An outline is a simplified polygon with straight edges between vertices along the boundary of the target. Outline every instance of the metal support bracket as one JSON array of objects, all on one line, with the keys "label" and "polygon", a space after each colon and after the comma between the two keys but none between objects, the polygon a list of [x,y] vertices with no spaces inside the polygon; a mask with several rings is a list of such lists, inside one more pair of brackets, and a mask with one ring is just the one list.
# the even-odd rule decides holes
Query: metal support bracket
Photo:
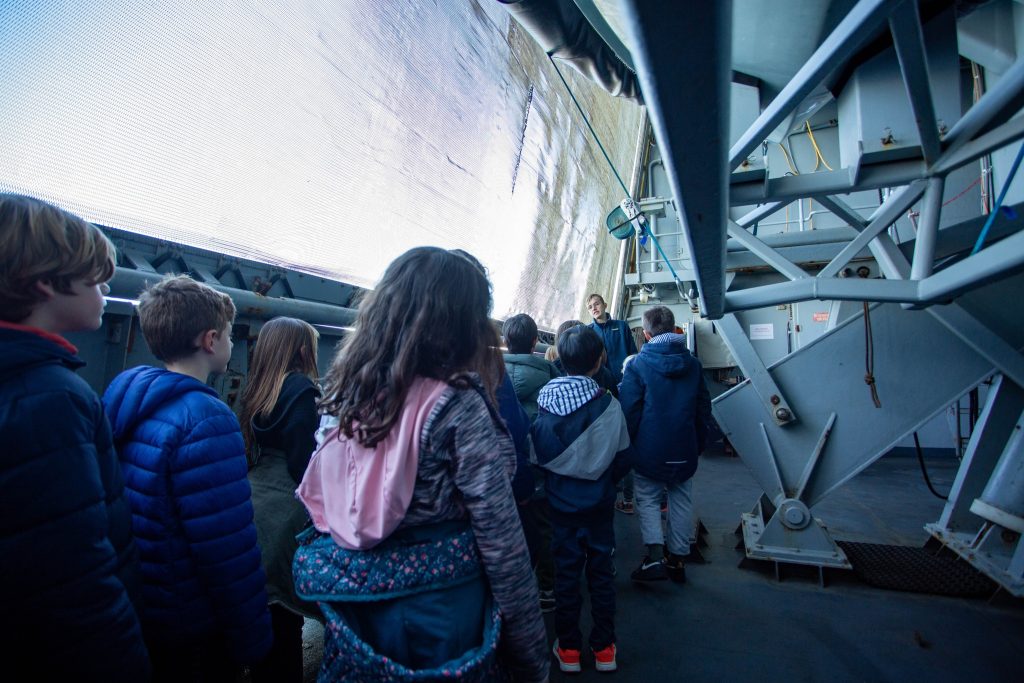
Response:
[{"label": "metal support bracket", "polygon": [[729,313],[716,322],[723,339],[744,375],[748,378],[761,399],[766,410],[776,424],[781,426],[795,422],[797,417],[747,337],[735,315]]}]

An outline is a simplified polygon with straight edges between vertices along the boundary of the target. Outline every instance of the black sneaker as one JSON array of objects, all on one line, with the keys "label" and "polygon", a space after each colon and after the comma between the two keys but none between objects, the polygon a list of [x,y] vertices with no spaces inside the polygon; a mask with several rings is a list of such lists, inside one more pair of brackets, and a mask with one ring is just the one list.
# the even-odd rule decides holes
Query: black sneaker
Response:
[{"label": "black sneaker", "polygon": [[684,562],[682,556],[673,554],[669,554],[665,561],[665,569],[668,576],[671,580],[677,583],[685,583],[686,581]]},{"label": "black sneaker", "polygon": [[631,579],[635,581],[639,581],[643,582],[665,580],[668,578],[664,561],[660,559],[656,560],[652,560],[649,556],[645,556],[639,567],[631,573]]}]

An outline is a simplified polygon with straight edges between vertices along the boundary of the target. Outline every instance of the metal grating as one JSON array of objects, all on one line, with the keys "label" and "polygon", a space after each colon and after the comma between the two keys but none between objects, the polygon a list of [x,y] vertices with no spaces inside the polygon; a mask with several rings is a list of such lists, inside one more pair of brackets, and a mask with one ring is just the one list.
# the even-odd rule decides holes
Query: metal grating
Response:
[{"label": "metal grating", "polygon": [[934,553],[924,548],[879,544],[838,541],[838,545],[845,551],[853,566],[853,570],[864,583],[880,588],[892,590],[960,597],[987,598],[997,590],[997,585],[972,567],[956,558]]}]

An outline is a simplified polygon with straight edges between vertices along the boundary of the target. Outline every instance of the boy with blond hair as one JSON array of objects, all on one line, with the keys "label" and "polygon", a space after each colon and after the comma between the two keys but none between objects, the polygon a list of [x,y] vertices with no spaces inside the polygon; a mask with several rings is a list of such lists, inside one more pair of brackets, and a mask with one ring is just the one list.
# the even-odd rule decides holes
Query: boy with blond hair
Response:
[{"label": "boy with blond hair", "polygon": [[0,194],[0,445],[0,520],[0,631],[6,670],[23,672],[45,667],[47,680],[108,681],[143,681],[149,678],[149,661],[133,600],[138,597],[138,552],[131,535],[131,520],[109,426],[98,397],[74,372],[85,364],[63,334],[97,330],[101,325],[106,284],[114,272],[114,247],[96,227],[50,204],[20,195]]},{"label": "boy with blond hair", "polygon": [[244,444],[236,416],[205,382],[211,373],[224,373],[232,353],[231,329],[236,311],[230,297],[186,276],[167,277],[141,294],[139,310],[141,330],[153,354],[164,363],[167,369],[145,366],[131,368],[116,377],[103,396],[129,491],[136,535],[141,554],[145,611],[141,617],[153,661],[155,681],[233,681],[241,666],[259,661],[268,653],[272,637],[263,572],[254,523]]}]

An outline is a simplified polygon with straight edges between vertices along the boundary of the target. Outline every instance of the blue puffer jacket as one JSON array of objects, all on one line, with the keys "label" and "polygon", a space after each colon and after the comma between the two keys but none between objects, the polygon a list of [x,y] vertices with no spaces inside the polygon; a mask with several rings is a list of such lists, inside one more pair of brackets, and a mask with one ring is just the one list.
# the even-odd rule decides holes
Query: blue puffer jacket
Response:
[{"label": "blue puffer jacket", "polygon": [[649,478],[670,483],[682,482],[692,477],[697,467],[698,455],[703,451],[711,418],[709,393],[704,382],[700,362],[687,351],[684,335],[665,335],[643,346],[640,352],[627,367],[620,388],[620,398],[635,451],[634,467],[637,473]]},{"label": "blue puffer jacket", "polygon": [[572,376],[552,380],[538,396],[539,414],[530,429],[538,463],[545,471],[545,484],[552,520],[568,525],[586,524],[612,518],[616,493],[615,485],[631,467],[632,453],[626,424],[617,400],[588,377]]},{"label": "blue puffer jacket", "polygon": [[149,680],[149,661],[132,598],[138,597],[138,552],[131,535],[131,518],[123,492],[123,479],[112,444],[110,428],[97,395],[73,371],[84,365],[68,343],[59,338],[0,323],[0,633],[4,671],[35,671],[48,680],[132,682]]},{"label": "blue puffer jacket", "polygon": [[141,553],[143,581],[143,625],[148,637],[169,645],[192,642],[220,632],[227,637],[233,658],[240,663],[254,663],[267,654],[272,640],[264,576],[254,523],[244,446],[237,418],[211,388],[189,376],[143,365],[119,374],[102,397],[113,428],[132,508],[134,530]]}]

